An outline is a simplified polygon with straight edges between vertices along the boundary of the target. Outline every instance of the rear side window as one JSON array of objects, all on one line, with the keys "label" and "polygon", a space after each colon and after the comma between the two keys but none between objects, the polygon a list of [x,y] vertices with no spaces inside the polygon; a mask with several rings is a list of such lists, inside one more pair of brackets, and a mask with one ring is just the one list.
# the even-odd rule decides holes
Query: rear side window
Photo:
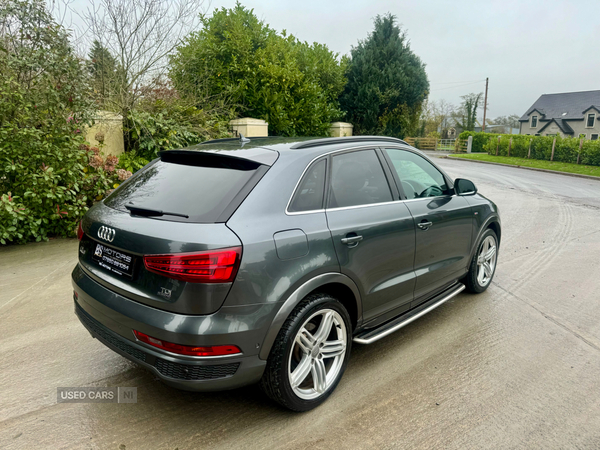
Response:
[{"label": "rear side window", "polygon": [[329,203],[329,208],[364,205],[392,201],[392,195],[381,164],[374,150],[362,150],[333,156],[332,161],[331,188]]},{"label": "rear side window", "polygon": [[321,160],[310,167],[305,174],[297,188],[288,210],[291,212],[297,212],[318,210],[322,209],[325,184],[326,160]]},{"label": "rear side window", "polygon": [[206,165],[194,160],[193,165],[172,162],[158,161],[145,169],[119,188],[105,200],[105,205],[111,208],[127,212],[126,205],[151,210],[167,212],[175,215],[152,216],[154,219],[203,223],[213,223],[219,221],[226,221],[228,217],[223,218],[223,214],[230,210],[233,211],[240,204],[232,205],[236,200],[243,201],[239,197],[240,191],[249,191],[258,181],[265,171],[265,167],[257,164],[217,164],[213,158]]}]

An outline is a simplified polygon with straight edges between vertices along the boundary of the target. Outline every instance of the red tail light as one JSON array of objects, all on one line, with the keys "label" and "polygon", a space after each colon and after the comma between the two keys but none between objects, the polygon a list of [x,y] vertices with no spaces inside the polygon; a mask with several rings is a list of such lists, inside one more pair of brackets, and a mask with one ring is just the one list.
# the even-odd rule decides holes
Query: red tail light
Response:
[{"label": "red tail light", "polygon": [[231,345],[226,345],[202,347],[184,345],[167,342],[147,335],[136,330],[133,330],[135,337],[140,341],[155,347],[175,353],[184,355],[199,356],[219,356],[242,353],[241,351],[237,346]]},{"label": "red tail light", "polygon": [[78,227],[77,234],[78,240],[81,240],[83,238],[84,234],[84,232],[82,227],[82,223],[80,220]]},{"label": "red tail light", "polygon": [[202,283],[225,283],[232,282],[235,278],[239,266],[241,255],[241,247],[234,247],[232,248],[194,253],[189,253],[158,255],[148,255],[144,256],[144,264],[148,270],[165,276],[171,278],[189,282]]}]

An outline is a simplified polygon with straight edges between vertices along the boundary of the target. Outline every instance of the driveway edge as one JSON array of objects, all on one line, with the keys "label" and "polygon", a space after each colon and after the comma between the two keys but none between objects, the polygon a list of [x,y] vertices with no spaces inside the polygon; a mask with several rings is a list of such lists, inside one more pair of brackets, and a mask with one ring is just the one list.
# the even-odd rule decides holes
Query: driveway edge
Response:
[{"label": "driveway edge", "polygon": [[448,154],[445,158],[455,160],[460,160],[484,164],[504,166],[505,167],[510,167],[536,171],[549,173],[563,175],[580,178],[590,179],[600,181],[600,177],[581,174],[577,174],[573,173],[558,171],[546,169],[535,168],[517,165],[508,164],[477,160],[465,158],[457,157]]}]

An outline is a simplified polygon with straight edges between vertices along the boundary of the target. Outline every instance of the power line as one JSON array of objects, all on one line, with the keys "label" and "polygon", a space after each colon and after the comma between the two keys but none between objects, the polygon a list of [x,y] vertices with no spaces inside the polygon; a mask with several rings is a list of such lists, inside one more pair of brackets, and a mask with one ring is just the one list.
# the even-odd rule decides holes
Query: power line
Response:
[{"label": "power line", "polygon": [[480,80],[482,81],[471,82],[459,85],[454,86],[446,87],[435,89],[431,89],[431,91],[435,91],[451,89],[463,87],[471,85],[478,84],[486,80]]},{"label": "power line", "polygon": [[484,79],[480,80],[464,81],[445,82],[433,82],[429,84],[435,85],[452,84],[456,84],[471,83],[482,82],[486,80]]}]

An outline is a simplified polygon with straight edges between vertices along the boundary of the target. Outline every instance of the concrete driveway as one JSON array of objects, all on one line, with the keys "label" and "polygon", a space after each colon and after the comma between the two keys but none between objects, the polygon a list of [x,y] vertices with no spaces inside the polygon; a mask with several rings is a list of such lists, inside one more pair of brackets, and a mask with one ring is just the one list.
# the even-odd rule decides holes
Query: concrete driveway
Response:
[{"label": "concrete driveway", "polygon": [[[486,293],[478,296],[463,294],[398,332],[370,346],[355,346],[348,369],[336,392],[324,405],[309,413],[293,414],[273,405],[254,387],[221,393],[195,394],[166,388],[151,375],[93,340],[74,316],[70,272],[76,263],[77,241],[68,239],[0,249],[0,449],[66,448],[83,449],[173,449],[222,448],[317,449],[348,448],[473,449],[600,449],[600,182],[563,176],[461,161],[438,160],[451,176],[471,178],[482,193],[498,203],[504,224],[496,280]],[[60,386],[133,386],[138,388],[137,404],[57,404],[56,388]]]}]

